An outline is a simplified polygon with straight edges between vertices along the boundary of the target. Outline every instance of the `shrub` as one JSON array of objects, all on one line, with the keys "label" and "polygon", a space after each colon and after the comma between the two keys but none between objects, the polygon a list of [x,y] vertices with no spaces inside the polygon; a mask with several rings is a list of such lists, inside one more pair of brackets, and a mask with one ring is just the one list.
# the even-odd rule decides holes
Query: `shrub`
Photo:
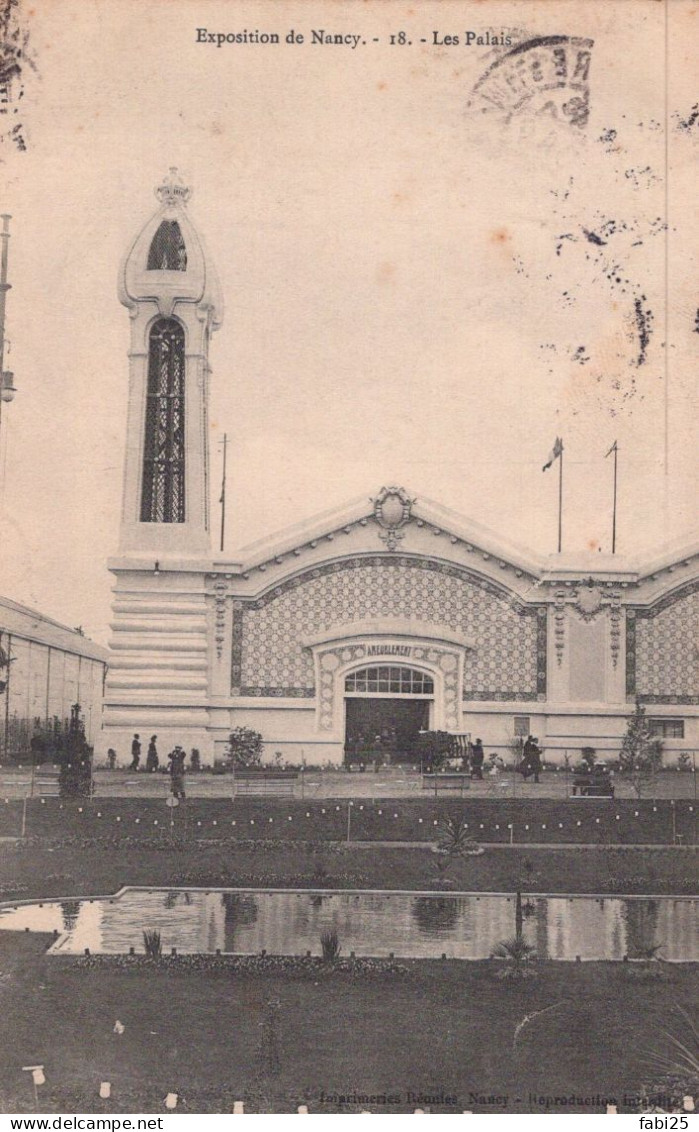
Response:
[{"label": "shrub", "polygon": [[339,958],[341,948],[339,942],[339,937],[336,929],[327,929],[322,932],[320,938],[322,952],[322,956],[325,961],[333,961]]},{"label": "shrub", "polygon": [[671,980],[672,976],[669,970],[663,965],[657,963],[647,962],[640,962],[632,965],[628,964],[623,964],[624,977],[627,981],[644,983],[657,982],[667,982]]},{"label": "shrub", "polygon": [[420,734],[419,749],[423,770],[432,772],[437,771],[444,765],[452,753],[453,739],[450,733],[442,731],[427,731]]},{"label": "shrub", "polygon": [[236,727],[229,735],[229,754],[234,766],[238,768],[252,768],[260,765],[264,746],[261,734],[253,729],[244,727]]},{"label": "shrub", "polygon": [[329,871],[326,866],[322,861],[317,861],[314,866],[311,876],[313,881],[319,884],[326,882],[329,876]]},{"label": "shrub", "polygon": [[583,762],[585,765],[587,770],[591,772],[596,760],[596,751],[594,748],[587,746],[588,747],[583,747],[581,753]]}]

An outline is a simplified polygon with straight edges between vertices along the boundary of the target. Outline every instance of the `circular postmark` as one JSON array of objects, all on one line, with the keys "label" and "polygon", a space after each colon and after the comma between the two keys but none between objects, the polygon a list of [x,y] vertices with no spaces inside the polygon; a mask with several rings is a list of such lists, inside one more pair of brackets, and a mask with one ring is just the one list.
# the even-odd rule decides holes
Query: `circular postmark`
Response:
[{"label": "circular postmark", "polygon": [[585,38],[555,35],[532,38],[501,54],[486,69],[475,84],[468,106],[472,112],[493,115],[508,123],[516,116],[545,117],[577,129],[585,128],[589,117],[589,78],[594,40]]}]

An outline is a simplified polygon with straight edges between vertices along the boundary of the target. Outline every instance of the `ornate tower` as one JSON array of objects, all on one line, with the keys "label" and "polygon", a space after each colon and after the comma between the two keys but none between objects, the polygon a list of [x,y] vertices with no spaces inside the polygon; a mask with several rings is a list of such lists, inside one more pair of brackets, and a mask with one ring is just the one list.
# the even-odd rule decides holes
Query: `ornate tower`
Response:
[{"label": "ornate tower", "polygon": [[110,663],[106,682],[103,743],[116,749],[123,766],[133,733],[157,733],[161,752],[176,743],[206,750],[208,715],[208,649],[205,577],[211,566],[209,533],[208,450],[209,341],[223,316],[218,280],[202,240],[186,212],[190,191],[173,168],[156,191],[160,206],[131,244],[119,271],[119,299],[129,310],[131,321],[127,431],[119,553],[108,565],[115,577]]},{"label": "ornate tower", "polygon": [[131,316],[130,370],[127,437],[120,544],[121,553],[150,553],[161,562],[170,555],[199,555],[209,552],[208,458],[207,414],[209,370],[208,355],[210,336],[222,321],[222,305],[217,277],[203,244],[186,211],[190,192],[174,168],[155,191],[161,205],[130,245],[119,272],[119,297]]}]

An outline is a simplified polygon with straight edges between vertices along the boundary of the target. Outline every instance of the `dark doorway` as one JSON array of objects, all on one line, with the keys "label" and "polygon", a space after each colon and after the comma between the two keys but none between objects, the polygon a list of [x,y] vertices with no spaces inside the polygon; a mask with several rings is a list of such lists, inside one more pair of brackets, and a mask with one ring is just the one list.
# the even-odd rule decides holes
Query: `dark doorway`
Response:
[{"label": "dark doorway", "polygon": [[414,761],[419,758],[419,731],[429,729],[429,700],[389,698],[346,698],[345,763],[357,763]]}]

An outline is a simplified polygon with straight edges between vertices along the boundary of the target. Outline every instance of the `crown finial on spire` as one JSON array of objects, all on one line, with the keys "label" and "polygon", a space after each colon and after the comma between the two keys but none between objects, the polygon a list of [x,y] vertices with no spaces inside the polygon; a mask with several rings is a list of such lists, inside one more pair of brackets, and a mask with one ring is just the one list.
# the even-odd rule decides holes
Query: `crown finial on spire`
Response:
[{"label": "crown finial on spire", "polygon": [[179,174],[177,167],[171,167],[160,185],[156,187],[155,194],[164,206],[185,205],[191,195],[191,191]]}]

